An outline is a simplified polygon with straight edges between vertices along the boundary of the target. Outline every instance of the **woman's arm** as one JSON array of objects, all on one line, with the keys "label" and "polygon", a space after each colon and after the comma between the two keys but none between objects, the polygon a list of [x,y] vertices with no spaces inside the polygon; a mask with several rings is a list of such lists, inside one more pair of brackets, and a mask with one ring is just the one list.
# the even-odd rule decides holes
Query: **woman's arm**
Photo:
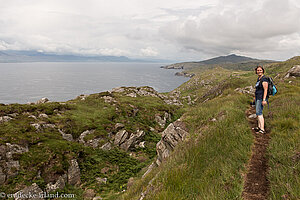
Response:
[{"label": "woman's arm", "polygon": [[262,105],[266,105],[267,104],[266,99],[268,91],[268,82],[262,82],[263,88],[264,89],[263,100]]}]

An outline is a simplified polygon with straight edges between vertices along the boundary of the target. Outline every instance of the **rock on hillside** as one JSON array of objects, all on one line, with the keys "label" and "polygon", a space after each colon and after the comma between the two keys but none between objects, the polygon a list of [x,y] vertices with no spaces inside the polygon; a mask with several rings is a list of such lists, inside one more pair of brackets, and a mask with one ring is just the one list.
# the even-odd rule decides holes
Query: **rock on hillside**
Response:
[{"label": "rock on hillside", "polygon": [[285,77],[286,78],[288,78],[292,76],[299,77],[300,77],[300,65],[296,65],[290,69],[287,73]]},{"label": "rock on hillside", "polygon": [[159,165],[167,158],[177,145],[179,142],[184,140],[189,133],[187,128],[183,122],[179,119],[178,120],[172,123],[162,132],[162,136],[161,140],[157,143],[156,147],[157,151],[157,157],[156,164]]},{"label": "rock on hillside", "polygon": [[[179,105],[179,106],[183,105],[180,100],[179,97],[180,96],[169,95],[171,96],[161,94],[159,93],[151,87],[145,86],[143,87],[122,87],[114,88],[109,92],[114,93],[122,93],[123,95],[135,98],[138,96],[145,96],[156,97],[162,99],[166,104],[171,105]],[[112,98],[110,98],[108,97],[110,96],[105,96],[101,98],[108,99],[109,98],[109,100],[108,102],[114,102],[116,101]]]}]

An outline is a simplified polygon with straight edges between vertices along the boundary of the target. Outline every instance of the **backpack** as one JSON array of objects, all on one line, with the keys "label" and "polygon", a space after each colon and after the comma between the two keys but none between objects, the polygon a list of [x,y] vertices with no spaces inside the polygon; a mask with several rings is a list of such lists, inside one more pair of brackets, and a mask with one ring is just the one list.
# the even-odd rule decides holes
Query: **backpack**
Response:
[{"label": "backpack", "polygon": [[270,95],[274,96],[278,91],[276,86],[275,85],[272,78],[270,77],[265,77],[268,81],[268,92],[267,96],[269,97]]}]

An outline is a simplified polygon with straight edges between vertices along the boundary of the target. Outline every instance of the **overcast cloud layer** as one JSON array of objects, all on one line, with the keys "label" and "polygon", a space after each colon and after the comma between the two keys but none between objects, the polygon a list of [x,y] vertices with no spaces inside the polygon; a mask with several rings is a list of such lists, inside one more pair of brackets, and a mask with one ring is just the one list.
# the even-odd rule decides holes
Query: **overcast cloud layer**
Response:
[{"label": "overcast cloud layer", "polygon": [[131,0],[127,1],[121,0],[26,0],[0,0],[0,50],[36,50],[48,52],[73,53],[79,54],[127,56],[131,58],[166,59],[180,61],[201,60],[221,55],[226,55],[232,53],[258,58],[284,60],[299,54],[300,50],[300,4],[295,0],[172,0]]}]

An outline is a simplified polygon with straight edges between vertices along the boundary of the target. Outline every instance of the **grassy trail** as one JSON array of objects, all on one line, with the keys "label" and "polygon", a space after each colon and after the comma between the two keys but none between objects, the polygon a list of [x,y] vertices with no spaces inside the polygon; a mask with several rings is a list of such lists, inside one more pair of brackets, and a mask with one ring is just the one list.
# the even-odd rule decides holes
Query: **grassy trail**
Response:
[{"label": "grassy trail", "polygon": [[[248,200],[263,200],[268,198],[269,194],[269,182],[267,178],[268,170],[268,159],[266,155],[267,149],[269,144],[270,136],[270,130],[266,129],[266,134],[261,134],[257,133],[253,130],[252,132],[255,139],[254,144],[252,147],[252,153],[248,164],[247,171],[244,182],[244,186],[242,194],[243,199]],[[247,118],[252,129],[257,126],[257,122],[256,118],[248,119],[250,115],[255,113],[255,108],[251,108],[246,111]]]}]

